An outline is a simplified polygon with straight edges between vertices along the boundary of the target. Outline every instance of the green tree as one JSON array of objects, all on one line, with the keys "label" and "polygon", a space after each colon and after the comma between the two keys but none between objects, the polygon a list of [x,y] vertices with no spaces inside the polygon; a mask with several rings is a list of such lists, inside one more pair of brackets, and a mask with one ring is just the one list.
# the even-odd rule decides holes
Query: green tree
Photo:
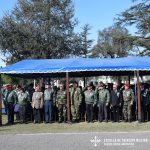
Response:
[{"label": "green tree", "polygon": [[83,28],[81,29],[83,30],[80,34],[81,41],[80,39],[81,42],[80,47],[81,45],[80,53],[83,57],[87,57],[88,54],[92,44],[93,40],[89,39],[88,38],[88,37],[90,33],[89,32],[91,28],[89,24],[85,24]]},{"label": "green tree", "polygon": [[144,48],[143,51],[140,52],[141,55],[150,55],[150,0],[131,0],[134,2],[136,1],[136,4],[135,4],[128,9],[121,13],[117,19],[119,25],[120,24],[126,26],[130,26],[134,25],[137,29],[137,34],[136,32],[135,36],[132,36],[133,41],[133,45]]},{"label": "green tree", "polygon": [[4,16],[0,21],[0,39],[1,53],[7,56],[6,63],[12,63],[27,58],[60,58],[65,57],[73,53],[72,49],[75,49],[73,44],[72,44],[74,32],[74,28],[77,22],[73,19],[74,15],[74,7],[71,0],[18,0],[18,2],[13,10],[9,13]]},{"label": "green tree", "polygon": [[131,46],[132,39],[131,39],[127,29],[125,28],[120,27],[120,26],[115,25],[113,26],[106,28],[98,33],[98,38],[97,43],[93,48],[91,52],[92,52],[91,57],[108,57],[112,58],[119,57],[127,56],[131,49],[132,49],[132,44]]}]

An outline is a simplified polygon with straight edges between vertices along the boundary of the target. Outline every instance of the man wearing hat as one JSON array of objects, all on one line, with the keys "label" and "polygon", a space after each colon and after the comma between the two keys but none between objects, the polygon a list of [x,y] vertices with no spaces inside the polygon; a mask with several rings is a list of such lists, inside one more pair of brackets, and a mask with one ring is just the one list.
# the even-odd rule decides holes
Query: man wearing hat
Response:
[{"label": "man wearing hat", "polygon": [[127,121],[131,122],[131,107],[133,104],[134,98],[134,94],[132,89],[130,89],[130,87],[129,83],[125,83],[124,86],[125,89],[123,91],[123,113],[125,121],[126,123]]},{"label": "man wearing hat", "polygon": [[82,101],[82,92],[80,88],[78,86],[76,81],[71,81],[70,83],[70,87],[69,91],[70,93],[71,107],[72,121],[73,122],[79,122],[80,114],[79,116],[80,105]]},{"label": "man wearing hat", "polygon": [[6,124],[10,125],[13,125],[14,123],[14,105],[17,103],[18,99],[16,92],[13,90],[13,86],[9,84],[10,85],[7,85],[6,89],[7,89],[5,97],[6,105],[7,109],[8,123]]},{"label": "man wearing hat", "polygon": [[50,83],[46,83],[45,87],[44,96],[44,104],[45,118],[45,123],[51,123],[53,119],[53,115],[52,112],[53,114],[53,110],[54,96],[53,98],[54,94],[52,87],[51,89],[51,84]]},{"label": "man wearing hat", "polygon": [[105,89],[105,86],[103,82],[101,82],[98,87],[97,92],[96,90],[98,103],[99,113],[98,118],[99,122],[102,122],[104,117],[106,123],[107,122],[108,122],[107,107],[109,104],[110,98],[110,94],[108,90],[109,89]]},{"label": "man wearing hat", "polygon": [[93,108],[95,105],[97,101],[95,91],[93,89],[93,85],[91,82],[87,84],[87,89],[84,93],[85,100],[86,106],[86,110],[87,122],[90,123],[90,122],[93,123]]},{"label": "man wearing hat", "polygon": [[58,108],[59,113],[58,111],[59,115],[59,122],[60,124],[63,120],[64,123],[66,123],[67,113],[66,115],[67,109],[67,100],[66,91],[63,83],[62,82],[59,86],[59,89],[57,93],[56,100],[56,105]]}]

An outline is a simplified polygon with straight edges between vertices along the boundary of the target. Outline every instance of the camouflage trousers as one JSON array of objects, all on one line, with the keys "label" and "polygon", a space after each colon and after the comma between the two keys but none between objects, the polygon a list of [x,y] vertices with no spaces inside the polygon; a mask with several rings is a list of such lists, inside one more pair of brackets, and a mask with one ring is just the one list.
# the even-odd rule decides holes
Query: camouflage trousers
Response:
[{"label": "camouflage trousers", "polygon": [[128,121],[126,120],[131,121],[131,104],[130,106],[131,102],[129,100],[128,102],[124,102],[123,109],[123,114],[125,121]]},{"label": "camouflage trousers", "polygon": [[71,105],[71,108],[72,120],[79,120],[80,116],[79,111],[79,106]]},{"label": "camouflage trousers", "polygon": [[67,116],[66,112],[67,114],[67,109],[65,104],[59,104],[58,107],[58,111],[59,111],[58,115],[59,117],[59,121],[64,121],[62,120],[66,121]]}]

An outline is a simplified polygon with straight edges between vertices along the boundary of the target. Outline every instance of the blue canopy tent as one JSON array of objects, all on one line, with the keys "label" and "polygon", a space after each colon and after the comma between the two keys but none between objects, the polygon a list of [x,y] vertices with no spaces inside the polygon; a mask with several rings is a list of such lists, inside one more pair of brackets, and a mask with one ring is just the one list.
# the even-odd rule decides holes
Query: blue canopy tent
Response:
[{"label": "blue canopy tent", "polygon": [[1,69],[0,72],[1,74],[5,74],[13,76],[26,78],[47,77],[64,77],[66,76],[67,93],[68,115],[68,119],[70,119],[69,97],[69,77],[90,76],[111,75],[115,76],[124,75],[133,75],[136,73],[137,77],[138,87],[138,116],[139,120],[141,118],[140,97],[140,92],[139,75],[150,75],[150,57],[133,57],[129,56],[131,57],[117,58],[112,59],[110,58],[82,58],[60,59],[51,59],[31,60],[33,59],[25,60],[21,61],[14,64]]},{"label": "blue canopy tent", "polygon": [[5,74],[27,78],[44,77],[65,77],[67,71],[68,73],[69,71],[69,76],[73,77],[74,76],[78,77],[79,76],[84,76],[105,75],[134,75],[134,71],[135,71],[139,70],[141,74],[149,74],[150,68],[150,57],[125,57],[123,58],[113,58],[115,59],[107,58],[81,58],[61,59],[51,59],[31,60],[33,59],[25,60],[21,61],[14,64],[1,69],[0,72],[1,74]]}]

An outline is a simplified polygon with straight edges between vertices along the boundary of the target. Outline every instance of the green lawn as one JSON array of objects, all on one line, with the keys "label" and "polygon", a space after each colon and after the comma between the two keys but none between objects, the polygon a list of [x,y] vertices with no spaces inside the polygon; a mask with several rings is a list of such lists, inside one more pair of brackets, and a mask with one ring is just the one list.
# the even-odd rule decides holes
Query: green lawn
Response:
[{"label": "green lawn", "polygon": [[[92,123],[80,122],[82,123],[69,124],[65,123],[67,124],[62,123],[60,124],[56,123],[48,124],[40,123],[42,124],[32,124],[34,123],[22,124],[16,123],[16,124],[11,126],[7,126],[3,125],[4,126],[0,127],[0,134],[12,134],[33,133],[53,133],[78,132],[103,132],[126,131],[124,132],[129,131],[150,131],[150,122],[142,123],[140,124],[136,122],[128,123],[120,122],[122,123],[114,123],[110,122],[106,123],[105,122],[101,123],[95,122],[96,123]],[[3,123],[6,123],[7,119],[6,120],[6,116],[3,116]]]}]

